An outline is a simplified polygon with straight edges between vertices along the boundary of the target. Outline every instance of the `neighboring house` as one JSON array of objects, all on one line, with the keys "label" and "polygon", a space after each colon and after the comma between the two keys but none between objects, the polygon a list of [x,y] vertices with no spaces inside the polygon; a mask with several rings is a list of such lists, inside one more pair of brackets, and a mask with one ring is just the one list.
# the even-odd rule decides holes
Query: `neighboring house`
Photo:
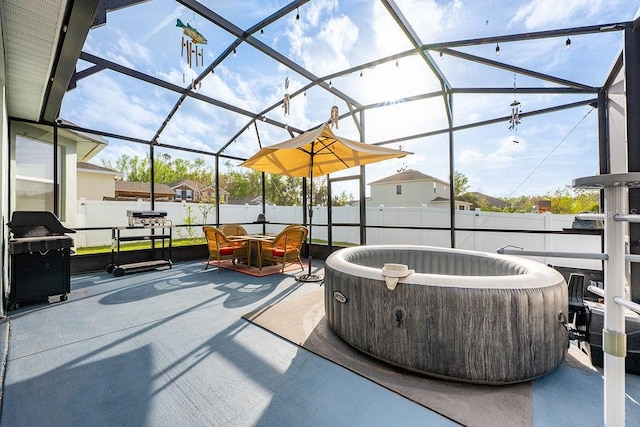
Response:
[{"label": "neighboring house", "polygon": [[470,192],[465,194],[465,196],[471,196],[468,198],[477,200],[477,205],[482,206],[486,206],[489,208],[496,208],[502,210],[510,205],[505,201],[482,193],[476,192]]},{"label": "neighboring house", "polygon": [[78,199],[93,200],[102,200],[105,198],[113,198],[115,195],[115,186],[116,180],[122,179],[123,173],[108,168],[85,162],[77,162],[77,195]]},{"label": "neighboring house", "polygon": [[[185,180],[169,185],[174,191],[174,200],[179,201],[188,201],[208,203],[215,203],[216,197],[215,185],[208,185],[192,180]],[[229,194],[226,190],[222,189],[220,191],[220,203],[227,203]]]},{"label": "neighboring house", "polygon": [[[115,182],[115,198],[105,198],[105,200],[136,200],[140,199],[145,200],[150,200],[150,193],[151,187],[150,183],[123,181],[119,180]],[[155,201],[171,201],[174,197],[174,190],[166,184],[155,183],[154,187]]]},{"label": "neighboring house", "polygon": [[[449,208],[450,202],[450,187],[449,183],[434,177],[425,174],[415,170],[409,169],[371,183],[370,184],[370,199],[367,201],[369,206],[383,205],[387,207],[410,207],[414,206],[441,207]],[[471,203],[456,200],[455,205],[457,210],[471,210]]]},{"label": "neighboring house", "polygon": [[[249,196],[245,197],[232,199],[229,199],[228,204],[235,205],[261,205],[262,203],[262,196]],[[266,204],[268,205],[270,204],[267,200]]]},{"label": "neighboring house", "polygon": [[549,200],[538,200],[534,208],[534,212],[538,213],[542,213],[551,212],[551,201]]}]

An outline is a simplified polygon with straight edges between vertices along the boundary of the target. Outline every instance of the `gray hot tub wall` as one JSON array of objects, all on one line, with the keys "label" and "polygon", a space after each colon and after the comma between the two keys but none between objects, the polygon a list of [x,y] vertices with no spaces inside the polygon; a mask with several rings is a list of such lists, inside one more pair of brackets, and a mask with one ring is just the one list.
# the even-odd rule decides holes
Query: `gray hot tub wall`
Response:
[{"label": "gray hot tub wall", "polygon": [[[374,357],[410,370],[438,377],[482,384],[505,384],[525,381],[544,375],[558,366],[566,358],[568,339],[566,330],[557,318],[560,313],[567,314],[567,288],[563,277],[552,269],[532,261],[486,253],[414,246],[364,246],[336,252],[329,257],[325,265],[325,309],[328,322],[333,331],[354,347]],[[381,268],[386,263],[405,264],[416,273],[402,280],[394,291],[388,290],[381,275]],[[343,270],[345,265],[363,273],[359,275]]]}]

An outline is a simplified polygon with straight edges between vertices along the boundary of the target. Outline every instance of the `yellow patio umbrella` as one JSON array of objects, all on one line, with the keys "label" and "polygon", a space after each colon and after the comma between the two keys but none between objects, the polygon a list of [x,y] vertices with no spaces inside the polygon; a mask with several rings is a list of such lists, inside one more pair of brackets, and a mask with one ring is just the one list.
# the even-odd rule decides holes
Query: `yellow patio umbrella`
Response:
[{"label": "yellow patio umbrella", "polygon": [[[263,172],[280,175],[309,178],[311,185],[310,197],[313,197],[313,177],[326,175],[338,171],[394,158],[400,158],[413,153],[405,151],[367,144],[338,136],[333,133],[328,122],[318,128],[305,132],[289,140],[263,148],[240,165]],[[298,277],[298,281],[317,281],[321,279],[311,273],[311,258],[309,250],[309,273],[303,277]],[[309,245],[311,242],[312,206],[309,202]]]},{"label": "yellow patio umbrella", "polygon": [[328,123],[315,129],[303,133],[289,140],[263,148],[240,165],[268,173],[287,176],[312,178],[316,176],[321,176],[345,169],[390,159],[403,157],[413,153],[364,143],[337,136],[333,133]]}]

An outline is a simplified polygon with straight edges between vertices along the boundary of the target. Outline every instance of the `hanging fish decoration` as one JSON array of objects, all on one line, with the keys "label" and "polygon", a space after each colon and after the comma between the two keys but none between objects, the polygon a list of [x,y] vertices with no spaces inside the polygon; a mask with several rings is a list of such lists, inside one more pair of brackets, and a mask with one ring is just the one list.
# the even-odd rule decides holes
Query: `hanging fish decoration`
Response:
[{"label": "hanging fish decoration", "polygon": [[[196,67],[203,65],[204,59],[204,49],[197,46],[199,44],[207,44],[206,38],[194,28],[187,24],[185,24],[178,18],[176,26],[182,28],[184,33],[188,38],[182,37],[181,48],[181,56],[186,58],[189,68]],[[183,73],[183,81],[186,79]],[[195,64],[193,63],[195,58]]]},{"label": "hanging fish decoration", "polygon": [[178,18],[176,26],[183,29],[183,33],[191,39],[192,43],[197,44],[207,44],[206,38],[196,29],[192,27],[188,24],[189,23],[185,24]]}]

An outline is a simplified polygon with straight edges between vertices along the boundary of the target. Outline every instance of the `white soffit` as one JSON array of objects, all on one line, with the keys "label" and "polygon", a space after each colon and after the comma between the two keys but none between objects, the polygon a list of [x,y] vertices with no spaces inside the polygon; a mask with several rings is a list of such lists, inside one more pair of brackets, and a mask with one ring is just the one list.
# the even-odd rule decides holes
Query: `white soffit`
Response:
[{"label": "white soffit", "polygon": [[63,21],[67,0],[4,0],[3,9],[3,26],[6,66],[6,79],[8,110],[9,116],[37,121],[40,117],[49,79],[52,73],[52,69],[60,34],[59,29]]}]

